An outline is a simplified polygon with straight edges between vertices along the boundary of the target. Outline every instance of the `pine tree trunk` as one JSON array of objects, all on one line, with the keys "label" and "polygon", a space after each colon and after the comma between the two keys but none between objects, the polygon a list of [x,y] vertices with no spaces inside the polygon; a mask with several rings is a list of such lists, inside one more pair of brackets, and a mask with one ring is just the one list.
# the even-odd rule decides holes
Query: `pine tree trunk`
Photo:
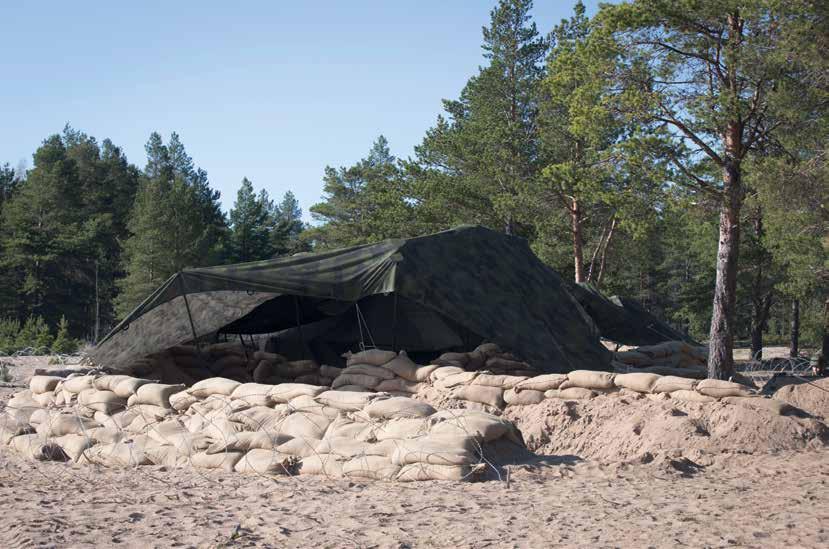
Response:
[{"label": "pine tree trunk", "polygon": [[584,264],[583,256],[582,225],[580,205],[577,200],[573,198],[570,210],[571,218],[571,229],[573,241],[573,246],[575,278],[575,283],[581,283],[585,282]]},{"label": "pine tree trunk", "polygon": [[733,349],[733,325],[735,313],[736,284],[740,233],[739,218],[742,201],[742,191],[740,179],[740,166],[730,161],[724,170],[724,188],[721,206],[719,230],[719,241],[712,318],[709,337],[708,377],[716,379],[727,379],[734,374]]},{"label": "pine tree trunk", "polygon": [[791,312],[792,316],[791,321],[790,344],[790,349],[789,354],[793,359],[799,355],[799,330],[800,326],[799,309],[799,299],[793,299]]}]

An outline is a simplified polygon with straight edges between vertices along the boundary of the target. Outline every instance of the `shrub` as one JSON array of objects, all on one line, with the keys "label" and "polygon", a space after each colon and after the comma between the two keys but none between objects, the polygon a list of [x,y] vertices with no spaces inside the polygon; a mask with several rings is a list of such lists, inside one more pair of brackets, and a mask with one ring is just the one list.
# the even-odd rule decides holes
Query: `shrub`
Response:
[{"label": "shrub", "polygon": [[51,346],[52,352],[56,354],[70,354],[75,352],[78,347],[78,342],[69,336],[69,325],[67,320],[62,315],[58,328],[57,334]]}]

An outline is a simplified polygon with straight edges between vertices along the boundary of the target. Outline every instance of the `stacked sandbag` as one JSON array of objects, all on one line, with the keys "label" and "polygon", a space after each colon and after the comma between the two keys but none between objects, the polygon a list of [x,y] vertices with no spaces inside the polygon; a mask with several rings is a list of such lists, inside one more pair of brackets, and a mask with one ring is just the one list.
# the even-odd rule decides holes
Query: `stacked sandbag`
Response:
[{"label": "stacked sandbag", "polygon": [[[504,439],[523,445],[520,435],[512,424],[492,415],[465,409],[442,413],[421,400],[373,391],[340,391],[309,384],[289,383],[273,385],[216,377],[207,378],[188,387],[125,375],[93,375],[54,379],[44,376],[32,380],[30,388],[14,396],[0,426],[0,442],[33,459],[48,459],[117,467],[156,465],[210,469],[267,475],[292,474],[318,474],[360,480],[467,480],[481,472],[489,444]],[[424,375],[394,353],[395,368],[407,375]],[[41,408],[36,395],[51,395],[53,400]],[[63,405],[54,404],[55,395],[71,394]],[[379,356],[363,356],[355,360],[380,360]],[[357,372],[344,372],[340,375],[371,375]],[[364,361],[350,365],[375,366]],[[19,407],[32,410],[17,415]]]},{"label": "stacked sandbag", "polygon": [[453,352],[445,353],[432,362],[437,365],[458,367],[468,371],[478,371],[485,370],[495,374],[499,374],[519,376],[533,376],[539,373],[534,367],[525,362],[521,361],[512,354],[504,351],[496,343],[485,343],[468,353]]},{"label": "stacked sandbag", "polygon": [[629,372],[633,373],[644,372],[653,373],[661,375],[677,375],[685,377],[703,378],[707,375],[706,366],[708,354],[708,348],[704,346],[694,346],[682,341],[667,341],[655,345],[643,346],[614,353],[613,365],[617,371],[625,373]]}]

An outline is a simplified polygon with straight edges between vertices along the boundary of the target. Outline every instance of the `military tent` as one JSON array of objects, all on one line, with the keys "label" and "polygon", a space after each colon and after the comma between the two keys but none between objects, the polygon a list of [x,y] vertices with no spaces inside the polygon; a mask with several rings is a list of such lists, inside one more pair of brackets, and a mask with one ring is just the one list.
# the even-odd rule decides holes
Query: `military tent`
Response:
[{"label": "military tent", "polygon": [[470,350],[483,341],[494,342],[545,372],[606,368],[611,355],[601,346],[595,325],[567,289],[561,277],[535,257],[525,240],[480,227],[464,227],[417,238],[387,240],[374,244],[241,264],[183,270],[170,278],[113,329],[91,354],[94,362],[117,369],[127,368],[131,361],[181,343],[219,335],[294,333],[303,339],[319,361],[329,363],[345,350],[356,350],[360,344],[433,356],[447,350]]}]

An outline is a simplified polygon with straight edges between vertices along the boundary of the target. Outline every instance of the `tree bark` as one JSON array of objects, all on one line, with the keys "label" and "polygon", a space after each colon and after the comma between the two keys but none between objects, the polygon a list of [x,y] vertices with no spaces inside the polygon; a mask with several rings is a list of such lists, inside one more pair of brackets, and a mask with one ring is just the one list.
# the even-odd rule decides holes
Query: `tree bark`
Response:
[{"label": "tree bark", "polygon": [[789,354],[793,359],[799,355],[799,329],[800,325],[799,310],[799,299],[793,299],[791,312],[792,316],[791,321],[790,344],[790,349]]},{"label": "tree bark", "polygon": [[584,264],[583,255],[582,226],[582,214],[578,200],[573,198],[570,210],[571,218],[571,229],[573,241],[574,266],[575,270],[575,283],[581,283],[585,282]]},{"label": "tree bark", "polygon": [[750,357],[755,360],[762,360],[763,346],[763,334],[767,327],[769,313],[772,302],[772,291],[764,279],[764,267],[767,254],[762,247],[763,227],[762,209],[758,205],[754,218],[754,230],[758,248],[756,256],[755,273],[752,295],[753,312],[751,326],[751,346]]},{"label": "tree bark", "polygon": [[763,332],[766,330],[769,312],[772,302],[772,296],[770,292],[755,300],[751,331],[751,358],[755,360],[762,360],[763,338]]},{"label": "tree bark", "polygon": [[724,187],[720,215],[718,252],[712,316],[709,339],[708,377],[716,379],[727,379],[734,375],[733,348],[733,325],[735,309],[736,285],[740,235],[739,218],[742,201],[741,173],[739,164],[729,161],[724,169]]}]

